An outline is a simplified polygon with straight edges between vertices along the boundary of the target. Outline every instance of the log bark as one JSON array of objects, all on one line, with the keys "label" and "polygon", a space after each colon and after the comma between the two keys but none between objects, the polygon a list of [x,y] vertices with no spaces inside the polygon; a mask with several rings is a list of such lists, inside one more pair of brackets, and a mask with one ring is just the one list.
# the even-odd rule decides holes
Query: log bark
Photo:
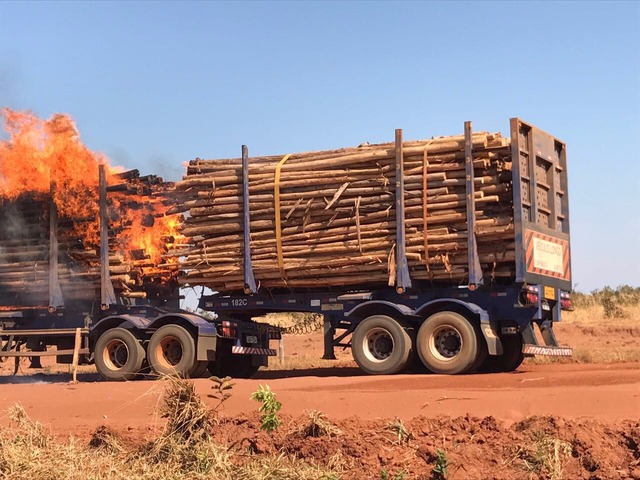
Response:
[{"label": "log bark", "polygon": [[[390,260],[395,248],[395,148],[393,143],[292,154],[281,166],[280,180],[276,183],[275,172],[284,155],[249,158],[249,194],[252,262],[255,276],[266,288],[344,288],[386,284],[394,266]],[[464,135],[403,143],[404,161],[406,253],[412,279],[463,284],[468,275]],[[243,219],[241,158],[212,160],[195,159],[189,163],[186,176],[176,184],[176,202],[170,212],[186,214],[181,227],[182,234],[192,239],[167,252],[165,258],[176,258],[187,274],[179,279],[182,284],[203,285],[222,292],[243,288]],[[498,135],[483,132],[473,135],[473,145],[478,253],[490,281],[512,274],[514,269],[513,220],[509,140]],[[279,270],[279,251],[282,255],[284,274]],[[277,244],[275,230],[281,233],[281,245]],[[279,191],[279,204],[275,203],[275,190]],[[281,223],[277,224],[275,218],[278,210]]]}]

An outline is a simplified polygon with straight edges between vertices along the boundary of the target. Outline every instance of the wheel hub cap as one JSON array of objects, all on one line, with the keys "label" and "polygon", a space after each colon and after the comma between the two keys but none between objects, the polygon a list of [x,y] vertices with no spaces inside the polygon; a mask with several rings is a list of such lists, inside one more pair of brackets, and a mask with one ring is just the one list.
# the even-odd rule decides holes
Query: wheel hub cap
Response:
[{"label": "wheel hub cap", "polygon": [[159,346],[162,354],[162,358],[171,366],[175,366],[182,360],[183,354],[181,343],[177,339],[173,337],[166,337],[161,341]]},{"label": "wheel hub cap", "polygon": [[369,330],[364,340],[364,348],[365,354],[369,360],[380,362],[385,360],[390,357],[393,352],[394,346],[393,338],[387,330],[380,328]]},{"label": "wheel hub cap", "polygon": [[434,346],[438,354],[446,358],[451,358],[455,356],[460,352],[462,345],[462,339],[458,331],[451,327],[444,327],[437,331],[434,336]]},{"label": "wheel hub cap", "polygon": [[107,343],[103,355],[104,363],[112,370],[117,370],[123,368],[126,364],[129,358],[129,351],[127,345],[122,340],[114,339]]}]

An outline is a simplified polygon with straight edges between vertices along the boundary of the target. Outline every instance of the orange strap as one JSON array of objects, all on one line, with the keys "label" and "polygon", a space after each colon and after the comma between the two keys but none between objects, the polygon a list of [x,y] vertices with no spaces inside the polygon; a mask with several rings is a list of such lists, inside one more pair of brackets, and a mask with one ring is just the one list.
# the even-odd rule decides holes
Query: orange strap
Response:
[{"label": "orange strap", "polygon": [[274,193],[275,219],[275,226],[276,242],[278,266],[283,279],[286,279],[286,275],[284,267],[284,263],[282,247],[281,228],[280,196],[280,180],[282,167],[289,158],[291,154],[286,154],[277,165],[275,170]]}]

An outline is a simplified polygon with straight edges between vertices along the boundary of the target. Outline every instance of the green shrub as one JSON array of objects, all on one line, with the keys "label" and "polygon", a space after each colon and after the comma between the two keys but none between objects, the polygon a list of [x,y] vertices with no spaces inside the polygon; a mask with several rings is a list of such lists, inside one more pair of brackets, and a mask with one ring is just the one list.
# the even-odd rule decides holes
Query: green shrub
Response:
[{"label": "green shrub", "polygon": [[269,433],[275,430],[280,426],[281,422],[276,413],[281,409],[282,405],[279,401],[276,400],[276,395],[273,393],[268,385],[264,387],[260,384],[258,390],[251,395],[250,399],[263,403],[258,410],[262,413],[261,418],[261,429],[266,431]]}]

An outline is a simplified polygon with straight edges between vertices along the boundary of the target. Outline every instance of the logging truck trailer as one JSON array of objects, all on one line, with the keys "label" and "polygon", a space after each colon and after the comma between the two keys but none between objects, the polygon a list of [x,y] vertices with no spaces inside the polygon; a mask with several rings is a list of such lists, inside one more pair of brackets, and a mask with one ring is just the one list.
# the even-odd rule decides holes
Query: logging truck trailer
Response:
[{"label": "logging truck trailer", "polygon": [[28,288],[20,295],[0,291],[0,360],[15,359],[14,374],[18,371],[20,358],[30,357],[32,367],[40,367],[40,356],[55,356],[57,363],[94,363],[101,376],[107,380],[131,380],[147,375],[176,374],[192,378],[204,375],[207,370],[214,375],[242,377],[251,376],[261,366],[267,364],[267,357],[277,352],[269,347],[270,339],[281,336],[278,329],[250,321],[230,321],[224,318],[208,318],[179,309],[178,288],[155,288],[147,298],[131,298],[115,294],[109,270],[109,259],[107,197],[106,176],[101,165],[99,184],[100,238],[100,287],[93,299],[93,292],[83,299],[65,299],[64,288],[60,287],[58,259],[63,257],[58,245],[58,220],[56,205],[50,201],[48,224],[48,241],[44,247],[49,252],[45,261],[48,271],[48,305],[42,305],[40,300],[35,301]]},{"label": "logging truck trailer", "polygon": [[[266,313],[298,311],[324,314],[324,358],[333,359],[335,347],[350,347],[354,358],[363,371],[370,374],[393,374],[418,365],[436,373],[457,374],[475,371],[511,371],[516,369],[526,356],[543,355],[570,356],[573,349],[559,345],[553,330],[554,323],[560,321],[562,310],[570,309],[571,274],[566,149],[564,142],[515,117],[510,121],[512,170],[512,201],[515,244],[515,276],[507,279],[491,279],[490,272],[480,264],[475,235],[474,174],[471,123],[465,123],[466,204],[468,235],[468,283],[454,286],[441,282],[412,282],[405,255],[403,181],[396,181],[396,271],[395,288],[362,288],[259,292],[251,267],[250,228],[248,202],[244,203],[244,294],[217,293],[200,297],[200,308],[239,320],[246,320]],[[248,190],[246,148],[243,148],[243,189],[246,199]],[[396,179],[403,179],[401,147],[396,157]]]}]

